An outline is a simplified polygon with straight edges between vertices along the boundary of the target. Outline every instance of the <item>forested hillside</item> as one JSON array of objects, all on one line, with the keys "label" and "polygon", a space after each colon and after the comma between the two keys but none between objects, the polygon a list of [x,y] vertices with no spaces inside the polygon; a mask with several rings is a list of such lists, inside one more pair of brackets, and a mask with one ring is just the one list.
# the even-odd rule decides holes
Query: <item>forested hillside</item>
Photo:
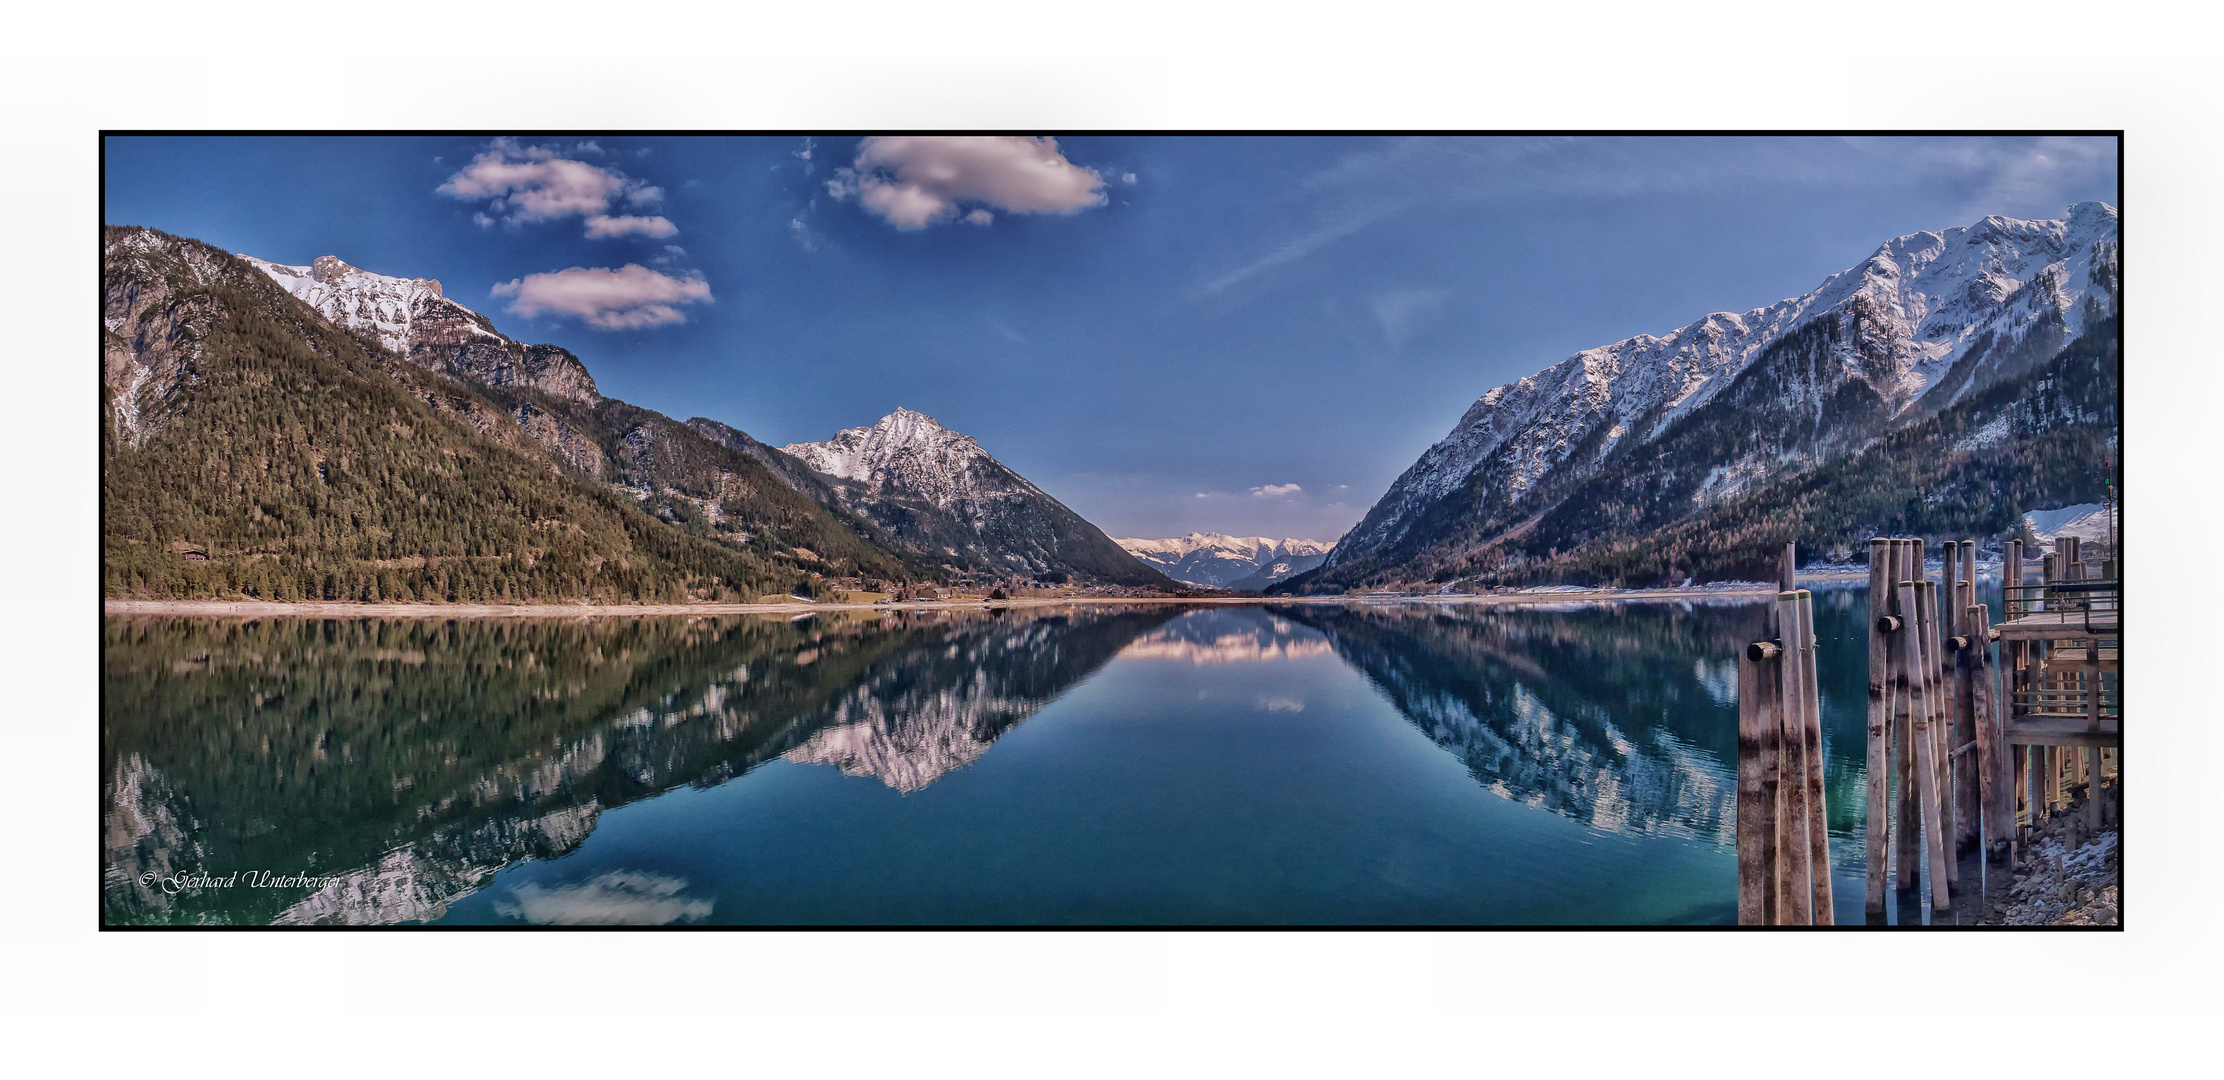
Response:
[{"label": "forested hillside", "polygon": [[[906,579],[914,572],[747,459],[699,438],[691,440],[720,455],[724,482],[697,501],[668,500],[658,516],[534,439],[523,426],[537,410],[590,408],[519,387],[504,391],[423,369],[339,329],[229,253],[148,229],[104,229],[103,590],[114,597],[492,601],[675,601],[693,597],[739,600],[798,587],[814,571]],[[666,450],[660,459],[640,432],[676,422],[603,399],[579,459],[615,459],[667,479],[701,474]]]}]

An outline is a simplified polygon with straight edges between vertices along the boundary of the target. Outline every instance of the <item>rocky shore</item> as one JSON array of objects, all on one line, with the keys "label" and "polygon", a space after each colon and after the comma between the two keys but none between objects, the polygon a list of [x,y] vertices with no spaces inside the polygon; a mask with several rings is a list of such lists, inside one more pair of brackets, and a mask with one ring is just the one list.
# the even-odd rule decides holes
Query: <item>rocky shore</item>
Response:
[{"label": "rocky shore", "polygon": [[[2001,874],[1998,867],[1989,868],[1995,875],[1988,896],[1967,898],[1979,909],[1970,913],[1977,925],[2036,926],[2121,926],[2121,827],[2111,822],[2096,832],[2089,831],[2081,805],[2037,827],[2011,872]],[[1964,882],[1975,880],[1975,855],[1962,870]],[[2114,805],[2117,784],[2105,786],[2106,798]]]}]

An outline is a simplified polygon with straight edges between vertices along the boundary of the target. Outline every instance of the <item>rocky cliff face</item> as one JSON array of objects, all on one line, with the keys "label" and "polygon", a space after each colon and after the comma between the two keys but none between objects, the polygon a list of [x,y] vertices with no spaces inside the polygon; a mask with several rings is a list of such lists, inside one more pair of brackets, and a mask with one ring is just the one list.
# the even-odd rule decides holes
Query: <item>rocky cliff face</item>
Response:
[{"label": "rocky cliff face", "polygon": [[1655,495],[1630,524],[1672,516],[1856,448],[1894,426],[1928,415],[1996,381],[2033,367],[2115,309],[2118,274],[2116,209],[2102,203],[2082,203],[2061,220],[2025,221],[1991,217],[1968,227],[1912,234],[1886,242],[1864,263],[1830,277],[1810,293],[1740,314],[1714,313],[1664,336],[1644,335],[1579,353],[1535,375],[1490,390],[1400,478],[1329,556],[1317,580],[1348,583],[1411,576],[1416,560],[1444,566],[1466,552],[1514,539],[1578,486],[1646,448],[1673,445],[1674,491]]},{"label": "rocky cliff face", "polygon": [[242,255],[245,260],[340,327],[358,334],[427,369],[461,375],[495,387],[529,388],[558,398],[592,404],[601,399],[592,378],[578,358],[558,346],[517,343],[497,331],[486,317],[446,298],[439,280],[393,277],[366,272],[330,255],[317,257],[310,266],[288,266]]},{"label": "rocky cliff face", "polygon": [[823,477],[846,506],[865,515],[928,558],[943,560],[953,571],[999,580],[1043,580],[1169,587],[1174,583],[1130,556],[1095,527],[989,455],[972,437],[948,429],[922,414],[901,407],[872,426],[847,429],[822,442],[790,444],[779,449]]}]

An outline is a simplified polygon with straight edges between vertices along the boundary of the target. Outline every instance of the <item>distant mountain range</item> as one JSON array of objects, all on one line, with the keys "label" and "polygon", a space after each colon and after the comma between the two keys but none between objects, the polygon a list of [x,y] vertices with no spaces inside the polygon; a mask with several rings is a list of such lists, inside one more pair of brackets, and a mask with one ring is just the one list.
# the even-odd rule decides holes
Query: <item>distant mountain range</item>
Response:
[{"label": "distant mountain range", "polygon": [[1264,537],[1231,537],[1218,533],[1192,533],[1184,537],[1161,539],[1124,538],[1114,541],[1129,553],[1179,581],[1202,586],[1240,590],[1258,590],[1322,564],[1333,543],[1296,539],[1275,540]]},{"label": "distant mountain range", "polygon": [[745,600],[805,588],[815,575],[883,580],[1172,584],[957,433],[885,444],[872,475],[831,477],[730,427],[700,417],[686,424],[601,394],[583,363],[566,349],[511,340],[486,317],[446,298],[439,281],[371,274],[328,255],[300,267],[237,255],[147,228],[107,226],[103,234],[103,590],[108,596],[382,600],[603,601]]},{"label": "distant mountain range", "polygon": [[2098,500],[2116,432],[2115,391],[2120,376],[2118,211],[2091,201],[2052,221],[1988,217],[1972,226],[1900,236],[1806,294],[1743,313],[1714,313],[1664,336],[1643,335],[1579,353],[1534,375],[1490,390],[1390,488],[1317,569],[1278,586],[1296,592],[1467,581],[1475,584],[1564,579],[1630,584],[1765,572],[1767,555],[1789,539],[1810,551],[1848,550],[1874,532],[2011,531],[2024,509]]}]

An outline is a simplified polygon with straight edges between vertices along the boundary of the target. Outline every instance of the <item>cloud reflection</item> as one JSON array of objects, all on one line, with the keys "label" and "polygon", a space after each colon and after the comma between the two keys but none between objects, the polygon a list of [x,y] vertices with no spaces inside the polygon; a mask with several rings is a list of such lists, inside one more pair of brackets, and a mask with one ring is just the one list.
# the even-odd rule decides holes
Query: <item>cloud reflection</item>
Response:
[{"label": "cloud reflection", "polygon": [[714,902],[682,895],[688,883],[683,879],[635,871],[613,871],[579,884],[548,888],[528,883],[510,889],[510,896],[496,903],[496,913],[541,925],[662,925],[678,922],[691,922],[710,915]]}]

